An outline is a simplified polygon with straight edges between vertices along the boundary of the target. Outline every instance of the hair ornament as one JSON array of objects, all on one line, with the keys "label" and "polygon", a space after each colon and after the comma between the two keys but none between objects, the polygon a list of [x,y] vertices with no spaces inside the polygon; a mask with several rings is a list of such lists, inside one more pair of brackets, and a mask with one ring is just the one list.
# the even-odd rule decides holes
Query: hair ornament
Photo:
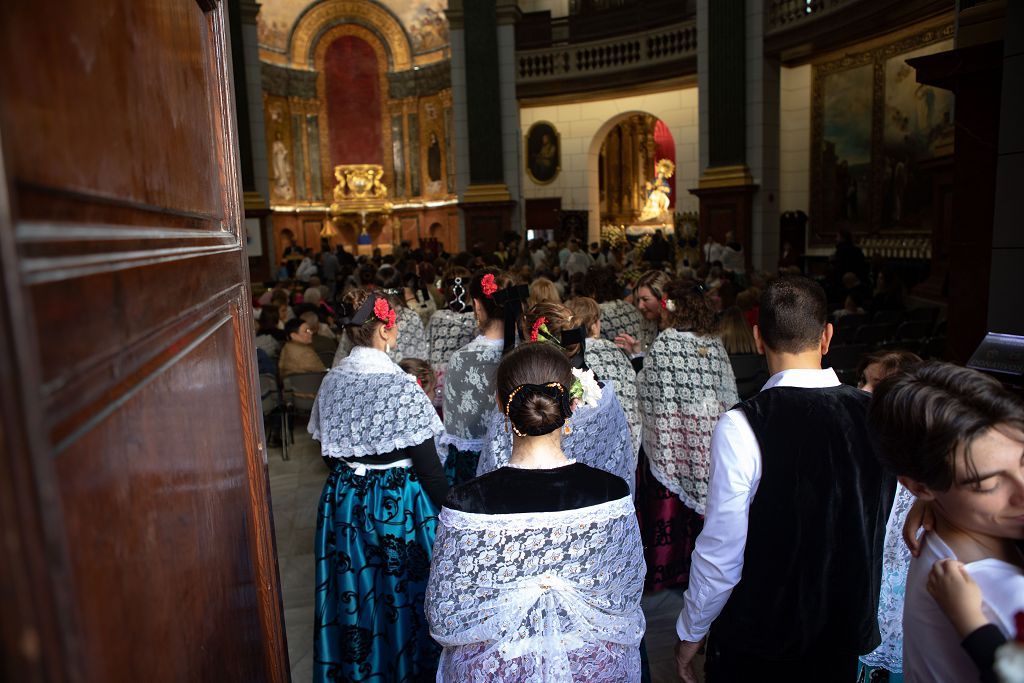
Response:
[{"label": "hair ornament", "polygon": [[499,290],[497,283],[496,285],[494,274],[488,273],[481,278],[481,287],[484,294],[487,298],[493,298],[494,294]]},{"label": "hair ornament", "polygon": [[592,407],[596,407],[602,397],[602,390],[595,377],[593,370],[573,368],[572,373],[575,379],[569,393],[573,399],[579,400],[581,404]]},{"label": "hair ornament", "polygon": [[550,338],[550,333],[547,327],[547,318],[543,316],[536,318],[531,328],[530,339],[531,342],[537,342],[539,337],[539,333],[544,333],[545,337]]},{"label": "hair ornament", "polygon": [[[531,384],[518,385],[510,394],[506,402],[504,411],[506,423],[518,437],[532,436],[540,436],[551,432],[565,424],[565,420],[572,416],[571,395],[560,382],[552,382],[543,385]],[[510,416],[511,410],[531,394],[538,394],[546,396],[558,402],[562,419],[559,421],[534,427],[521,429]]]},{"label": "hair ornament", "polygon": [[677,308],[675,301],[664,296],[661,300],[661,307],[666,310],[670,312],[675,312]]},{"label": "hair ornament", "polygon": [[371,295],[357,308],[349,304],[342,302],[339,309],[340,320],[339,321],[342,326],[350,326],[354,327],[363,325],[369,319],[370,315],[375,313],[376,302],[382,300]]},{"label": "hair ornament", "polygon": [[391,329],[396,324],[396,313],[385,298],[377,298],[373,306],[373,313],[376,318],[385,323],[385,329]]}]

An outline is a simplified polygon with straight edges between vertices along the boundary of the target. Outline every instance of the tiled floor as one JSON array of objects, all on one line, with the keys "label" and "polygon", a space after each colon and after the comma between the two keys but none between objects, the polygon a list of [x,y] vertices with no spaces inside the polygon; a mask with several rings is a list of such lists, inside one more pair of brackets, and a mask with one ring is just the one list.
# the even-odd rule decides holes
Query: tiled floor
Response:
[{"label": "tiled floor", "polygon": [[[312,441],[302,426],[297,426],[295,433],[296,442],[289,447],[289,461],[282,461],[280,449],[269,449],[269,464],[271,492],[292,677],[295,683],[311,681],[314,596],[314,563],[312,554],[317,504],[327,473],[316,443]],[[682,602],[681,591],[667,590],[645,596],[643,605],[647,621],[646,643],[654,683],[675,683],[673,649],[675,641],[674,623]]]}]

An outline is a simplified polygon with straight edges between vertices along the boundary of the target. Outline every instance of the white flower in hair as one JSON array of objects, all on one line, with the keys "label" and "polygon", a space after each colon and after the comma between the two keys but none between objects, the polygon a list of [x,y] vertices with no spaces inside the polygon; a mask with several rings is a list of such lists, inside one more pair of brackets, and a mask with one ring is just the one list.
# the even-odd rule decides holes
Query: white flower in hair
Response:
[{"label": "white flower in hair", "polygon": [[597,381],[592,370],[589,369],[585,370],[573,368],[572,372],[575,378],[571,391],[571,396],[576,399],[579,399],[581,403],[592,407],[596,407],[602,396],[602,390]]},{"label": "white flower in hair", "polygon": [[666,309],[670,312],[676,312],[676,305],[675,301],[671,299],[666,299]]}]

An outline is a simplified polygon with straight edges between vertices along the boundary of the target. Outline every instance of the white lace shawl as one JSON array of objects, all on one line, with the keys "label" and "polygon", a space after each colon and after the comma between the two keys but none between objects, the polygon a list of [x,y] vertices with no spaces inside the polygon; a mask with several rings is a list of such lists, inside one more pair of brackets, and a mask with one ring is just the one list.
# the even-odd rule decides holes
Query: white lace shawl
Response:
[{"label": "white lace shawl", "polygon": [[[396,344],[387,354],[396,364],[406,358],[417,358],[425,361],[429,356],[429,352],[426,337],[420,317],[413,311],[404,307],[396,307],[396,322],[398,334]],[[333,360],[332,367],[337,367],[350,353],[354,347],[348,335],[343,331]]]},{"label": "white lace shawl", "polygon": [[704,514],[709,476],[711,438],[720,414],[734,406],[739,400],[734,376],[728,355],[720,339],[716,337],[702,337],[670,328],[661,332],[649,350],[637,380],[643,427],[643,445],[652,473],[661,484],[680,497],[683,503],[700,514]]},{"label": "white lace shawl", "polygon": [[446,367],[452,354],[473,340],[477,334],[477,326],[473,312],[457,313],[447,309],[442,309],[433,314],[427,326],[427,334],[430,350],[430,356],[429,360],[434,370],[438,371]]},{"label": "white lace shawl", "polygon": [[325,376],[317,396],[307,428],[314,439],[320,441],[322,455],[347,458],[388,453],[398,449],[412,447],[439,436],[444,429],[433,406],[412,375],[405,373],[383,352],[362,346],[353,348],[352,352]]},{"label": "white lace shawl", "polygon": [[[570,421],[571,433],[562,437],[562,448],[567,458],[613,474],[622,478],[628,484],[630,491],[634,492],[637,453],[634,449],[625,413],[617,395],[617,387],[613,381],[605,381],[602,390],[601,399],[596,407],[581,405],[576,409]],[[504,415],[495,407],[490,410],[487,429],[477,469],[478,476],[507,465],[512,453],[512,436],[510,431],[506,431]]]},{"label": "white lace shawl", "polygon": [[606,503],[562,512],[485,515],[441,509],[424,609],[432,637],[443,647],[437,680],[445,682],[514,683],[634,683],[640,680],[639,644],[646,627],[641,605],[645,565],[633,501],[626,497]]},{"label": "white lace shawl", "polygon": [[601,336],[608,340],[614,342],[616,336],[623,333],[628,334],[639,340],[641,337],[642,317],[638,309],[625,301],[619,299],[599,304],[600,312]]},{"label": "white lace shawl", "polygon": [[495,407],[495,396],[494,377],[501,358],[503,346],[503,340],[491,340],[479,335],[468,344],[454,353],[450,358],[445,379],[443,407],[445,432],[437,446],[443,455],[451,443],[459,450],[468,451],[480,451],[487,431],[487,418]]},{"label": "white lace shawl", "polygon": [[860,658],[867,666],[882,667],[893,673],[902,673],[903,633],[903,613],[906,584],[911,554],[902,537],[903,528],[907,515],[915,500],[915,496],[901,484],[897,484],[894,502],[887,525],[883,549],[882,574],[878,612],[878,622],[882,640],[879,646],[872,652]]},{"label": "white lace shawl", "polygon": [[626,415],[635,452],[639,452],[641,440],[642,428],[636,382],[636,373],[630,361],[623,351],[612,342],[602,338],[587,338],[586,343],[586,363],[594,372],[597,379],[614,381],[618,397]]}]

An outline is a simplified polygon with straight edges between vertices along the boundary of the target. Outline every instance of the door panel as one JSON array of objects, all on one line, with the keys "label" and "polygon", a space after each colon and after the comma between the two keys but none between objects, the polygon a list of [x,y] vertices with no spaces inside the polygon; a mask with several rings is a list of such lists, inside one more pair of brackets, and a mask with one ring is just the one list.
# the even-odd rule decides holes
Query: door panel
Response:
[{"label": "door panel", "polygon": [[0,2],[0,184],[0,255],[5,283],[0,320],[0,403],[5,407],[0,472],[0,526],[9,554],[0,563],[0,575],[20,590],[16,609],[0,609],[1,672],[12,680],[126,681],[287,681],[288,672],[252,340],[253,326],[240,202],[225,6],[213,0],[75,0],[43,13],[36,2]]}]

